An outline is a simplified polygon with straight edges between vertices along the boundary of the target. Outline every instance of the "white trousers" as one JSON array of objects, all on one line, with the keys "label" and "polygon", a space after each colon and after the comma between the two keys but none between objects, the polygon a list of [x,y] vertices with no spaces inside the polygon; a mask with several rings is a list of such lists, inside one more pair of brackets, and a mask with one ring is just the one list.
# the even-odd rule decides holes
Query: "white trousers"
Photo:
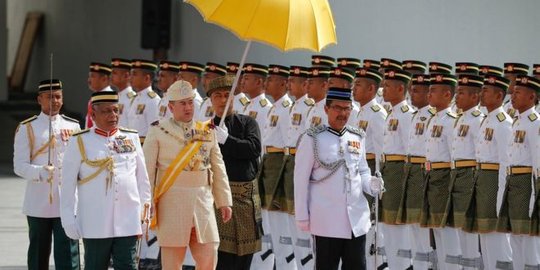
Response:
[{"label": "white trousers", "polygon": [[446,227],[442,228],[435,228],[433,229],[436,246],[436,250],[438,261],[438,269],[442,270],[446,270],[461,269],[460,260],[461,256],[461,252],[459,236],[457,229]]},{"label": "white trousers", "polygon": [[484,269],[511,269],[512,263],[512,251],[510,243],[509,235],[504,233],[490,232],[492,233],[483,233],[479,234],[480,238],[480,243],[484,265]]},{"label": "white trousers", "polygon": [[311,234],[300,230],[296,225],[296,221],[294,215],[288,215],[289,221],[288,220],[289,231],[293,240],[294,245],[293,249],[295,257],[295,261],[298,269],[313,270],[315,266],[315,263],[313,251],[313,239]]},{"label": "white trousers", "polygon": [[540,265],[540,237],[536,237],[525,235],[510,235],[510,242],[512,250],[513,258],[514,269],[527,269],[527,267],[536,266]]},{"label": "white trousers", "polygon": [[384,235],[384,245],[386,253],[388,264],[389,269],[405,269],[411,266],[412,262],[412,256],[411,245],[409,235],[410,235],[409,226],[399,225],[392,225],[381,223]]},{"label": "white trousers", "polygon": [[366,235],[366,247],[365,251],[366,255],[366,269],[374,269],[384,263],[385,259],[385,255],[380,253],[383,251],[386,252],[384,249],[384,235],[382,231],[382,223],[379,223],[377,230],[377,255],[371,254],[373,253],[371,249],[374,242],[375,230],[375,226],[372,226]]},{"label": "white trousers", "polygon": [[254,254],[251,265],[251,269],[264,270],[273,270],[274,266],[274,261],[275,257],[272,248],[272,241],[271,230],[270,226],[269,221],[268,211],[263,209],[261,212],[262,220],[262,224],[264,232],[262,239],[262,250]]},{"label": "white trousers", "polygon": [[289,226],[289,216],[287,213],[276,211],[268,211],[268,220],[270,227],[270,231],[272,242],[272,248],[275,258],[276,269],[285,270],[297,270],[297,265],[295,259],[294,251],[293,246],[293,241],[290,233]]},{"label": "white trousers", "polygon": [[427,270],[431,265],[434,260],[434,254],[433,250],[430,245],[430,232],[428,228],[423,228],[416,224],[411,224],[409,225],[404,225],[409,227],[409,232],[411,244],[412,253],[413,261],[413,268],[416,270]]},{"label": "white trousers", "polygon": [[465,232],[463,230],[457,229],[459,234],[460,244],[462,255],[462,266],[466,269],[481,269],[482,265],[482,259],[481,255],[479,251],[479,239],[478,234]]}]

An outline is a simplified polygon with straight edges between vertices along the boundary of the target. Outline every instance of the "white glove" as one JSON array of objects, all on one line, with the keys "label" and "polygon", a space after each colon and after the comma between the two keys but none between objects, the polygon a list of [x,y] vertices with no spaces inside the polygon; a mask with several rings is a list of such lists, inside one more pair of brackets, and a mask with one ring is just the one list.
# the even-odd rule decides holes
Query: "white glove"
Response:
[{"label": "white glove", "polygon": [[39,172],[39,179],[36,180],[36,182],[42,182],[47,181],[53,177],[54,167],[55,166],[48,165],[44,165]]},{"label": "white glove", "polygon": [[371,190],[373,195],[376,195],[384,191],[384,182],[382,177],[371,176],[370,185]]},{"label": "white glove", "polygon": [[67,225],[63,225],[64,230],[67,236],[72,239],[76,240],[81,238],[81,236],[78,228],[76,223],[74,223]]},{"label": "white glove", "polygon": [[296,224],[297,226],[301,231],[308,232],[310,231],[310,222],[307,220],[303,220],[305,221],[296,221]]},{"label": "white glove", "polygon": [[222,126],[215,126],[215,130],[216,138],[219,144],[224,144],[226,141],[228,137],[228,130],[226,126],[220,127]]}]

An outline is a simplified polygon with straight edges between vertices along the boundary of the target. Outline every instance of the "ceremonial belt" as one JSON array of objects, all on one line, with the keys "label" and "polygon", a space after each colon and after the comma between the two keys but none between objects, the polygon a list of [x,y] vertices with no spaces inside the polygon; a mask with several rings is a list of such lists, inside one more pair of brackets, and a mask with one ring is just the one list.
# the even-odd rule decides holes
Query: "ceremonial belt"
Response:
[{"label": "ceremonial belt", "polygon": [[425,170],[427,171],[441,169],[447,169],[451,168],[451,162],[426,162],[425,165]]},{"label": "ceremonial belt", "polygon": [[86,154],[84,144],[81,136],[77,136],[77,141],[79,149],[82,159],[83,163],[84,163],[91,167],[96,167],[98,168],[95,172],[88,176],[78,180],[78,184],[82,185],[97,177],[103,170],[108,169],[109,173],[106,180],[106,184],[107,190],[112,184],[112,178],[113,174],[114,162],[113,158],[110,156],[106,158],[93,160],[89,160]]},{"label": "ceremonial belt", "polygon": [[285,155],[295,155],[296,153],[296,148],[294,147],[286,147],[284,150]]},{"label": "ceremonial belt", "polygon": [[514,175],[527,174],[532,173],[532,167],[530,166],[509,166],[511,167],[507,167],[507,175]]},{"label": "ceremonial belt", "polygon": [[401,161],[405,161],[407,157],[406,155],[391,154],[389,155],[383,155],[383,160],[384,162]]},{"label": "ceremonial belt", "polygon": [[265,153],[283,153],[285,152],[285,148],[279,148],[271,146],[266,146],[265,149]]},{"label": "ceremonial belt", "polygon": [[50,136],[49,140],[43,145],[33,153],[32,152],[34,148],[35,138],[34,134],[33,129],[30,122],[29,122],[25,124],[29,143],[30,153],[30,161],[32,161],[38,156],[44,153],[48,150],[49,145],[52,143],[51,147],[55,147],[55,142],[54,135]]},{"label": "ceremonial belt", "polygon": [[414,164],[425,164],[426,162],[426,158],[422,156],[408,156],[406,162]]},{"label": "ceremonial belt", "polygon": [[451,165],[452,165],[452,168],[465,168],[476,167],[477,165],[477,164],[476,160],[455,160],[457,161],[453,161]]},{"label": "ceremonial belt", "polygon": [[145,137],[143,136],[144,137],[139,137],[141,145],[143,145],[144,141],[145,141]]},{"label": "ceremonial belt", "polygon": [[376,159],[376,154],[372,153],[366,153],[366,160],[372,160]]},{"label": "ceremonial belt", "polygon": [[[203,142],[199,140],[197,141],[193,140],[180,151],[173,161],[169,165],[159,183],[155,188],[153,197],[154,203],[154,214],[151,221],[150,228],[154,229],[157,225],[157,221],[158,205],[160,197],[166,193],[175,182],[178,178],[178,176],[188,164],[191,159],[199,150],[203,143]],[[196,129],[209,128],[204,126],[206,122],[203,123],[199,122],[195,122]]]},{"label": "ceremonial belt", "polygon": [[497,163],[478,163],[477,165],[477,169],[484,170],[489,170],[498,171],[500,167],[501,166]]}]

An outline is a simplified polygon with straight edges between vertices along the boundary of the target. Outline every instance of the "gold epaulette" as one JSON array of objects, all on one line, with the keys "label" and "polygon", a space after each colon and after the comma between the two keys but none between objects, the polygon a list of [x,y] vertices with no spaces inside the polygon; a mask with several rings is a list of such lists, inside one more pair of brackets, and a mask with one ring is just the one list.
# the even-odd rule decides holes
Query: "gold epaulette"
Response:
[{"label": "gold epaulette", "polygon": [[153,91],[148,91],[150,92],[147,92],[148,97],[150,97],[152,99],[157,97],[157,93]]},{"label": "gold epaulette", "polygon": [[306,98],[304,101],[304,103],[308,106],[313,106],[315,105],[315,101],[314,100],[310,98]]},{"label": "gold epaulette", "polygon": [[85,129],[83,130],[82,130],[73,134],[72,135],[72,136],[76,136],[86,133],[90,131],[90,129]]},{"label": "gold epaulette", "polygon": [[259,104],[263,107],[267,106],[269,102],[268,101],[265,97],[264,99],[259,100]]},{"label": "gold epaulette", "polygon": [[119,131],[120,130],[124,132],[133,133],[137,134],[138,132],[137,130],[133,129],[126,128],[122,127],[119,127]]},{"label": "gold epaulette", "polygon": [[127,93],[127,97],[130,99],[131,99],[137,96],[137,93],[133,91],[131,91]]},{"label": "gold epaulette", "polygon": [[291,104],[292,103],[288,100],[284,100],[282,103],[282,106],[285,108],[289,107]]},{"label": "gold epaulette", "polygon": [[457,118],[457,115],[456,114],[451,112],[447,112],[446,114],[452,118],[455,119]]},{"label": "gold epaulette", "polygon": [[35,120],[36,118],[37,120],[37,115],[35,115],[31,117],[26,119],[19,123],[21,124],[25,124]]},{"label": "gold epaulette", "polygon": [[471,114],[475,117],[477,117],[481,115],[482,114],[481,111],[477,110],[473,111]]},{"label": "gold epaulette", "polygon": [[75,123],[79,123],[79,121],[73,118],[66,116],[62,114],[61,116],[63,116],[61,117],[68,121],[74,122]]},{"label": "gold epaulette", "polygon": [[410,110],[409,106],[405,105],[401,106],[401,111],[404,113],[409,111]]},{"label": "gold epaulette", "polygon": [[539,117],[535,114],[533,113],[529,115],[528,118],[531,122],[533,122],[537,120],[538,118]]},{"label": "gold epaulette", "polygon": [[433,117],[437,112],[436,108],[435,108],[431,107],[433,108],[428,109],[428,111]]},{"label": "gold epaulette", "polygon": [[239,99],[240,103],[244,106],[245,106],[250,103],[250,101],[247,97],[243,96],[243,97]]},{"label": "gold epaulette", "polygon": [[381,110],[381,107],[377,104],[373,105],[369,108],[371,108],[373,112],[377,112]]}]

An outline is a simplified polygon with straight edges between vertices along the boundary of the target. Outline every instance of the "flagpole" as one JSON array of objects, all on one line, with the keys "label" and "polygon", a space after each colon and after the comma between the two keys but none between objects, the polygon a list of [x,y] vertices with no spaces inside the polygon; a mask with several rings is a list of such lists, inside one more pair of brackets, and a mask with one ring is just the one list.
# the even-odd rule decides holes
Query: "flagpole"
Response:
[{"label": "flagpole", "polygon": [[232,87],[230,91],[229,96],[227,103],[225,107],[224,113],[220,121],[219,126],[223,127],[225,117],[226,117],[228,110],[232,103],[234,96],[234,92],[238,84],[241,73],[249,50],[251,45],[251,40],[248,40],[242,56],[239,66],[234,79]]}]

